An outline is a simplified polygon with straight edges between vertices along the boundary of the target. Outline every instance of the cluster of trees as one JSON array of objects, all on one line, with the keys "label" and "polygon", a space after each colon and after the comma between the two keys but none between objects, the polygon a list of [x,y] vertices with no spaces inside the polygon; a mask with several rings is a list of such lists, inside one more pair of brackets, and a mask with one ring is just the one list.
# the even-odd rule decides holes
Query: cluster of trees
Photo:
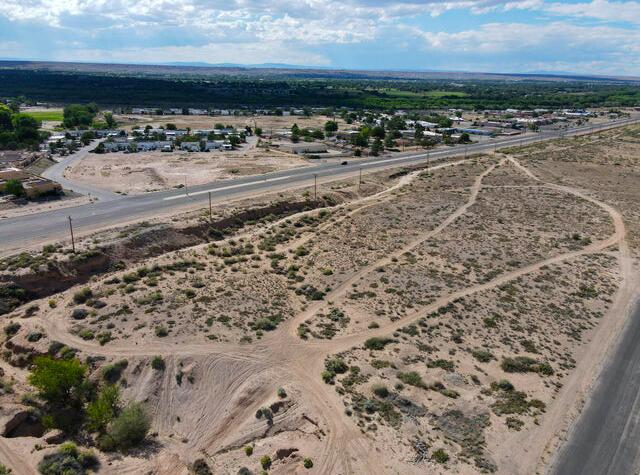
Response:
[{"label": "cluster of trees", "polygon": [[39,356],[34,359],[34,364],[28,379],[29,383],[36,388],[41,399],[45,402],[42,422],[46,427],[59,429],[69,435],[76,435],[80,432],[87,434],[95,434],[95,439],[99,447],[104,451],[125,450],[140,444],[145,438],[150,428],[150,419],[141,404],[133,403],[124,406],[121,400],[118,386],[106,382],[98,385],[88,380],[87,367],[76,358],[66,359],[57,359],[50,356]]},{"label": "cluster of trees", "polygon": [[39,129],[41,125],[40,121],[26,114],[21,113],[15,109],[0,103],[0,149],[7,150],[15,150],[24,149],[37,150],[39,144],[43,138]]},{"label": "cluster of trees", "polygon": [[93,102],[104,105],[178,107],[200,107],[204,104],[215,104],[219,107],[280,107],[284,104],[293,107],[345,107],[382,110],[391,109],[432,109],[446,107],[481,110],[510,108],[529,109],[540,107],[630,107],[639,105],[639,89],[637,84],[613,81],[539,81],[532,79],[519,81],[461,79],[453,92],[450,80],[430,79],[401,80],[395,79],[335,78],[318,78],[312,81],[304,77],[264,77],[259,81],[253,77],[227,76],[161,77],[77,72],[33,71],[6,68],[0,71],[0,89],[5,96],[23,95],[35,100],[68,103],[72,101]]},{"label": "cluster of trees", "polygon": [[117,127],[117,122],[111,112],[104,112],[102,121],[96,121],[96,117],[99,111],[98,106],[94,103],[90,103],[85,105],[79,104],[68,104],[63,110],[63,126],[67,128],[72,128],[85,129],[91,127],[95,129],[105,129]]},{"label": "cluster of trees", "polygon": [[291,128],[291,141],[295,143],[299,142],[301,138],[307,142],[317,139],[321,140],[325,138],[325,135],[322,130],[316,129],[309,129],[305,128],[303,129],[299,128],[295,122]]}]

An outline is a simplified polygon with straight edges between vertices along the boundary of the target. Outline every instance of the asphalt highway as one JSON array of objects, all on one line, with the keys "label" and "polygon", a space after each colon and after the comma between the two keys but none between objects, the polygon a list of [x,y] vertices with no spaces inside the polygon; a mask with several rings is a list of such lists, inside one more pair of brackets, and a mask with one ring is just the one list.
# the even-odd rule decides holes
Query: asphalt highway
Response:
[{"label": "asphalt highway", "polygon": [[[0,252],[19,249],[32,243],[58,239],[67,235],[69,225],[67,217],[71,216],[75,231],[79,234],[89,230],[112,226],[156,216],[191,205],[206,206],[210,192],[214,203],[249,194],[267,193],[286,188],[295,188],[313,183],[315,176],[320,182],[358,174],[360,169],[363,173],[407,165],[425,163],[451,157],[461,157],[504,147],[521,145],[558,138],[558,131],[545,131],[537,134],[495,140],[463,146],[459,146],[419,153],[403,153],[390,157],[378,157],[350,162],[346,165],[328,163],[305,168],[281,171],[259,176],[252,176],[143,195],[117,197],[110,196],[92,203],[7,219],[0,221]],[[636,118],[612,121],[602,125],[588,125],[562,131],[565,136],[576,135],[636,122]],[[65,187],[81,191],[72,183],[66,183]],[[100,198],[94,189],[92,196]]]},{"label": "asphalt highway", "polygon": [[551,471],[552,475],[631,475],[639,473],[639,376],[640,326],[639,303],[637,299],[634,309],[630,314],[615,351],[603,367],[592,393]]}]

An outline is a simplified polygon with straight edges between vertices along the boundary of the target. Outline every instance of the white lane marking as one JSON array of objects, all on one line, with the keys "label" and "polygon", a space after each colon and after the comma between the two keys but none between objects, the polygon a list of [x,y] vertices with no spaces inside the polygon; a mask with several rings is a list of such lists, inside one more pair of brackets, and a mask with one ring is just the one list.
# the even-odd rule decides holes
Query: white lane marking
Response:
[{"label": "white lane marking", "polygon": [[197,195],[237,188],[249,186],[261,183],[283,180],[286,179],[291,178],[291,176],[283,176],[285,177],[280,177],[265,179],[258,180],[250,182],[236,184],[223,187],[209,189],[207,190],[203,190],[180,195],[167,197],[163,198],[164,201],[185,198]]}]

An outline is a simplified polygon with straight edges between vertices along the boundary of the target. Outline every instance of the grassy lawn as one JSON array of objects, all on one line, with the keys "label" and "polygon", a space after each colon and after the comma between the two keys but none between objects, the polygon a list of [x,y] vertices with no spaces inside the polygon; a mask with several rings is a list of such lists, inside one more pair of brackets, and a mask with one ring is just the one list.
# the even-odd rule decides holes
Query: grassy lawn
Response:
[{"label": "grassy lawn", "polygon": [[63,119],[63,110],[48,110],[46,111],[42,111],[24,112],[32,117],[41,121],[57,121],[61,122]]}]

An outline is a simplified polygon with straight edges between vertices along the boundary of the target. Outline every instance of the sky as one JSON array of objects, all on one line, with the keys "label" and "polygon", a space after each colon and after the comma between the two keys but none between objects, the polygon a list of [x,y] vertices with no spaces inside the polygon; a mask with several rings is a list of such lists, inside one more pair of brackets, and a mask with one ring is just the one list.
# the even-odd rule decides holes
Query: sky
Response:
[{"label": "sky", "polygon": [[157,64],[183,62],[252,64],[279,63],[304,66],[349,69],[433,70],[520,73],[536,72],[639,76],[639,1],[615,0],[575,0],[562,2],[551,0],[456,0],[446,1],[424,0],[60,0],[0,0],[0,58],[7,59]]}]

